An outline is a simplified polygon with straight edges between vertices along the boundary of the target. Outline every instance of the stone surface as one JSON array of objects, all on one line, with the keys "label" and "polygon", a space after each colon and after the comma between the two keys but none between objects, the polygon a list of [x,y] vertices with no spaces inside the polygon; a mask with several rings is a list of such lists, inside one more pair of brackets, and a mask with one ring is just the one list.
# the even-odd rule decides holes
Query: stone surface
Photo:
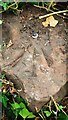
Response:
[{"label": "stone surface", "polygon": [[[45,28],[43,27],[41,22],[36,23],[36,24],[34,27],[33,23],[38,21],[37,20],[32,22],[27,19],[26,18],[27,22],[25,24],[25,20],[21,20],[24,21],[21,23],[17,20],[19,19],[20,21],[20,16],[18,19],[18,16],[12,16],[12,20],[11,21],[10,17],[9,15],[8,21],[10,21],[10,30],[12,34],[12,36],[13,46],[7,48],[3,54],[4,58],[3,59],[1,53],[0,56],[0,62],[1,70],[6,72],[7,77],[14,83],[21,96],[27,99],[29,103],[29,106],[34,112],[36,108],[39,109],[50,100],[50,96],[54,96],[54,99],[58,101],[60,100],[67,94],[68,90],[67,85],[68,85],[67,81],[66,70],[66,52],[65,47],[67,43],[65,38],[66,36],[64,24],[63,20],[61,25],[59,22],[59,25],[54,28],[48,27],[50,28]],[[39,36],[37,39],[33,39],[31,33],[33,26],[34,28],[35,29],[40,30],[39,32]],[[28,11],[28,18],[30,18],[30,15]],[[29,26],[31,27],[29,30]],[[27,27],[22,27],[25,26]],[[40,27],[39,25],[40,23]]]}]

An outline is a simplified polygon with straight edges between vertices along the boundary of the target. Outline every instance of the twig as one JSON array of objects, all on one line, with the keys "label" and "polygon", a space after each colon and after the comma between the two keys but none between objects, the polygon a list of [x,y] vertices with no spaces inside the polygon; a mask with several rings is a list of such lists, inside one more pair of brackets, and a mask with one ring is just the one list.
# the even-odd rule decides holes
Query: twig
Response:
[{"label": "twig", "polygon": [[62,109],[61,110],[67,117],[67,113]]},{"label": "twig", "polygon": [[54,1],[55,0],[50,0],[50,5],[49,3],[48,10],[49,10],[52,5]]},{"label": "twig", "polygon": [[[57,103],[56,102],[53,97],[54,96],[50,96],[52,100],[53,101],[56,108],[60,113],[59,104]],[[65,111],[62,109],[60,110],[66,115],[67,115]]]},{"label": "twig", "polygon": [[49,104],[48,108],[49,106],[50,113],[51,111],[51,107],[52,101],[50,100]]},{"label": "twig", "polygon": [[46,17],[57,14],[62,13],[68,12],[68,10],[62,10],[64,11],[60,11],[51,13],[41,16],[39,16],[39,19],[45,18]]},{"label": "twig", "polygon": [[[41,113],[38,113],[39,115],[42,119],[43,120],[44,120],[43,115],[42,117]],[[46,120],[46,118],[44,119]]]},{"label": "twig", "polygon": [[[46,11],[54,12],[54,11],[50,9],[49,8],[49,11],[47,7],[43,7],[38,5],[33,5],[38,8],[48,10]],[[68,18],[62,15],[58,14],[57,15],[66,19],[68,19]]]},{"label": "twig", "polygon": [[19,12],[20,11],[22,11],[16,8],[10,7],[12,10],[15,10]]},{"label": "twig", "polygon": [[60,110],[56,102],[53,97],[54,96],[50,96],[57,110],[60,111]]},{"label": "twig", "polygon": [[34,6],[39,8],[49,10],[47,8],[42,6],[36,5],[34,5]]},{"label": "twig", "polygon": [[14,3],[8,6],[6,10],[1,10],[0,13],[4,12],[10,8],[13,9],[12,6],[14,6],[16,3],[16,8],[14,10],[18,10],[17,7],[18,9],[18,5],[17,2],[14,2]]}]

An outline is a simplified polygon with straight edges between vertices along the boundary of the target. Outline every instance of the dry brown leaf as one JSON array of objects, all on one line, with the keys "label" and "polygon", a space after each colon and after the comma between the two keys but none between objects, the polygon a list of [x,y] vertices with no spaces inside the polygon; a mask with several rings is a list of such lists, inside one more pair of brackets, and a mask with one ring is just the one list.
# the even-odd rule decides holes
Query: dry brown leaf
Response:
[{"label": "dry brown leaf", "polygon": [[7,46],[7,48],[11,47],[13,44],[14,43],[10,40]]},{"label": "dry brown leaf", "polygon": [[10,89],[10,93],[13,94],[11,93],[16,93],[16,89],[13,87],[11,88]]},{"label": "dry brown leaf", "polygon": [[42,23],[44,27],[48,27],[49,24],[51,26],[54,27],[57,25],[58,21],[59,20],[55,20],[53,16],[50,16],[46,18],[46,21],[42,22]]},{"label": "dry brown leaf", "polygon": [[1,90],[3,91],[4,94],[6,91],[6,89]]}]

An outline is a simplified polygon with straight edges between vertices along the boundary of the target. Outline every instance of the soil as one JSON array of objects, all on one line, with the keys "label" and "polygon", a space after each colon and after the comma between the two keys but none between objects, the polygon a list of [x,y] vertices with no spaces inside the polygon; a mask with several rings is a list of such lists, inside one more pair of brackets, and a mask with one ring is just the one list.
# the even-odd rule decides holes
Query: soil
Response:
[{"label": "soil", "polygon": [[[29,51],[30,48],[34,46],[32,46],[33,43],[35,47],[40,47],[38,48],[39,50],[42,46],[42,49],[46,50],[46,54],[47,58],[45,59],[49,59],[46,61],[48,62],[48,66],[51,66],[49,65],[54,63],[53,62],[50,58],[50,54],[51,54],[53,49],[52,47],[55,47],[57,43],[57,46],[63,45],[65,46],[67,42],[66,40],[64,41],[59,40],[61,38],[58,38],[58,41],[56,41],[56,43],[54,43],[54,46],[51,45],[50,37],[53,38],[54,36],[54,34],[50,34],[50,33],[53,29],[53,28],[49,26],[48,28],[47,26],[47,28],[42,25],[42,21],[46,20],[45,19],[45,18],[41,20],[38,19],[38,17],[45,14],[46,12],[45,10],[41,9],[39,9],[28,4],[23,8],[23,9],[21,13],[16,16],[10,13],[4,14],[3,15],[4,25],[3,23],[2,29],[3,27],[2,31],[3,30],[2,34],[3,38],[2,36],[2,40],[6,45],[3,46],[9,45],[8,44],[11,39],[12,44],[10,48],[11,50],[9,51],[13,51],[13,49],[22,49],[24,47]],[[58,34],[61,35],[62,35],[62,31],[63,32],[64,32],[63,34],[67,33],[66,32],[66,28],[67,24],[62,18],[55,16],[54,16],[59,22],[59,23],[54,29],[54,31],[58,31]],[[39,34],[37,35],[39,35],[37,39],[33,39],[32,37],[33,31],[37,33]],[[3,57],[6,58],[7,56],[5,52],[6,51],[6,47],[5,46],[2,53],[4,54]],[[6,59],[10,59],[12,53],[8,54],[11,55]],[[60,51],[64,52],[63,50]],[[64,37],[65,37],[64,35],[62,36]],[[60,28],[60,32],[59,30]],[[51,41],[53,42],[55,41]],[[48,56],[49,54],[49,58]],[[44,54],[44,51],[43,52]]]},{"label": "soil", "polygon": [[[28,79],[28,81],[27,85],[24,83],[26,88],[29,92],[30,95],[31,93],[31,92],[28,87],[29,87],[29,85],[28,83],[30,82],[31,90],[34,83],[35,85],[35,82],[37,86],[33,86],[35,87],[34,92],[37,87],[38,90],[38,82],[41,84],[41,87],[42,85],[44,90],[45,86],[44,84],[43,86],[43,80],[45,77],[44,75],[42,79],[42,76],[45,71],[45,67],[44,69],[45,66],[49,71],[49,67],[56,68],[56,70],[54,69],[57,74],[56,73],[56,77],[54,76],[56,80],[56,85],[57,83],[60,87],[62,85],[63,87],[63,83],[65,80],[65,76],[66,72],[65,69],[67,49],[67,24],[62,17],[57,17],[59,16],[54,15],[55,19],[56,19],[60,22],[58,24],[55,28],[48,26],[49,27],[45,27],[42,25],[42,21],[45,21],[45,18],[40,20],[37,18],[40,16],[46,14],[46,11],[42,9],[37,8],[30,5],[26,5],[21,12],[15,16],[15,15],[9,13],[3,14],[3,18],[4,22],[2,31],[3,33],[3,41],[4,47],[2,51],[2,53],[0,65],[3,70],[6,69],[10,72],[12,69],[12,71],[17,73],[18,77],[21,79],[25,79],[25,75]],[[41,65],[40,70],[43,72],[38,71],[37,65],[35,68],[35,65],[31,66],[31,62],[35,61],[36,57],[39,62],[39,64],[42,64],[43,62],[44,67],[42,66]],[[34,39],[32,36],[33,36],[33,32],[37,33],[38,35],[38,37]],[[36,81],[36,77],[38,73],[39,74],[41,81],[40,80]],[[6,47],[8,46],[10,41],[11,41],[11,43],[10,47]],[[41,53],[41,59],[43,60],[40,60],[40,57],[38,57]],[[41,92],[41,93],[45,95],[45,92],[44,94],[42,89]],[[48,87],[50,87],[50,86],[47,80],[47,83],[45,83],[49,85]],[[57,65],[61,63],[63,64],[60,66]],[[57,79],[60,79],[61,82],[57,81]],[[31,61],[32,57],[33,54],[33,61]],[[32,80],[33,81],[29,81],[30,77]],[[58,71],[60,71],[60,73],[58,76]],[[53,90],[51,90],[48,92],[53,92]],[[41,95],[40,99],[41,99],[43,95]],[[46,59],[46,63],[45,61],[44,59]],[[64,80],[61,79],[64,78]],[[55,88],[58,89],[58,88],[59,87]],[[52,76],[53,77],[54,73]],[[44,97],[43,100],[44,102]],[[31,53],[31,55],[29,54]],[[24,54],[24,58],[23,56]],[[60,54],[60,58],[59,56]],[[19,65],[19,69],[18,67]],[[52,70],[51,68],[50,70]],[[22,69],[22,73],[21,72]],[[21,74],[23,73],[23,75]],[[62,72],[62,76],[61,74]],[[41,73],[41,77],[40,75]],[[24,82],[24,80],[22,81]],[[30,99],[29,97],[28,99]],[[39,88],[40,90],[40,87]],[[31,96],[32,98],[32,95]]]}]

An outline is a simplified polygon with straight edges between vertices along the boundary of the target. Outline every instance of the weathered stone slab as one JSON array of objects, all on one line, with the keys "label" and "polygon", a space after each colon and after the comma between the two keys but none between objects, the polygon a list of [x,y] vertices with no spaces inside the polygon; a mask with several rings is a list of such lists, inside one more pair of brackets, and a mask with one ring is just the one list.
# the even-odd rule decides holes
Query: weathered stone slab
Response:
[{"label": "weathered stone slab", "polygon": [[[40,108],[49,101],[50,97],[50,96],[54,96],[54,98],[58,101],[60,100],[67,94],[68,90],[67,85],[68,85],[67,81],[66,70],[66,58],[65,45],[66,43],[65,38],[66,34],[65,33],[62,29],[63,26],[60,25],[54,28],[48,28],[49,34],[48,32],[49,40],[47,40],[47,38],[46,34],[41,34],[38,39],[33,39],[31,36],[29,29],[22,33],[20,33],[20,30],[21,28],[17,20],[14,22],[10,22],[10,26],[14,26],[15,27],[11,27],[12,36],[14,45],[6,49],[3,55],[4,55],[4,59],[3,60],[1,53],[0,56],[0,64],[2,71],[5,71],[8,78],[13,81],[19,91],[19,94],[23,97],[27,99],[29,103],[29,107],[33,110],[35,110],[35,108],[39,109]],[[61,34],[59,34],[59,33],[61,29]],[[60,26],[60,30],[59,28]]]}]

